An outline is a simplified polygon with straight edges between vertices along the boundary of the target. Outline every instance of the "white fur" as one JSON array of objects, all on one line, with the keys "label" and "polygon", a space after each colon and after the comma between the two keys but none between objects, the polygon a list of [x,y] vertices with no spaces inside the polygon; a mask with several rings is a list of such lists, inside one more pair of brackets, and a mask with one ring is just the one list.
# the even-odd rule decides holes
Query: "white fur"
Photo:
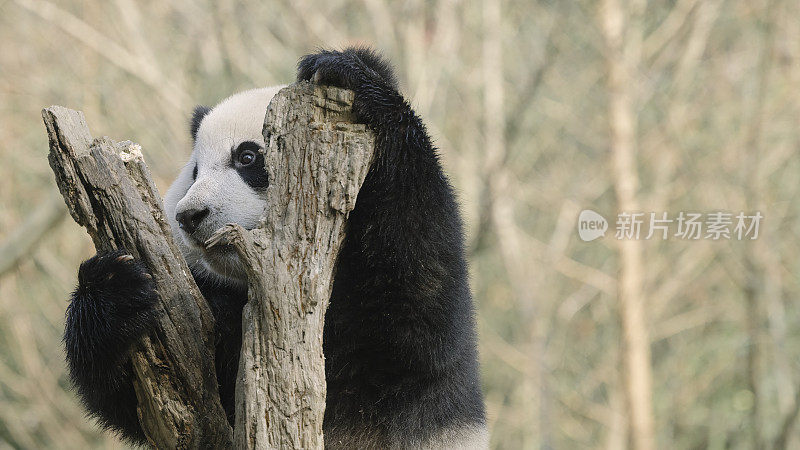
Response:
[{"label": "white fur", "polygon": [[409,441],[407,436],[382,436],[375,430],[363,430],[359,432],[353,432],[352,430],[334,429],[325,430],[325,449],[330,450],[345,450],[357,448],[370,449],[385,448],[389,450],[487,450],[489,446],[489,432],[484,424],[474,424],[443,429],[425,441]]},{"label": "white fur", "polygon": [[[244,182],[230,163],[232,150],[245,141],[252,141],[264,146],[262,130],[267,107],[271,99],[284,86],[276,86],[242,92],[229,97],[211,110],[201,121],[191,157],[169,189],[165,198],[165,207],[168,219],[177,243],[191,268],[205,272],[225,283],[242,284],[247,280],[238,257],[231,249],[217,248],[206,249],[202,244],[217,230],[228,223],[237,223],[248,230],[257,227],[267,206],[265,193],[255,191]],[[488,448],[488,432],[484,426],[477,425],[446,429],[424,442],[408,442],[403,435],[388,439],[397,443],[388,445],[390,449],[438,450],[442,449],[483,450]],[[326,435],[326,447],[336,449],[377,447],[376,442],[385,442],[386,437],[380,439],[371,432],[355,433],[350,430],[327,430]],[[185,210],[209,208],[210,212],[191,236],[180,228],[176,219],[177,214]],[[192,180],[194,166],[198,167],[197,180]]]},{"label": "white fur", "polygon": [[[231,165],[231,152],[243,141],[252,141],[264,145],[262,130],[267,107],[271,99],[284,86],[276,86],[241,92],[226,99],[213,108],[201,121],[191,157],[169,189],[165,198],[165,207],[168,219],[177,243],[191,268],[203,271],[230,282],[243,283],[245,276],[239,260],[232,250],[224,248],[205,249],[202,244],[218,229],[228,223],[236,223],[249,230],[256,227],[266,208],[266,195],[249,187]],[[208,208],[210,212],[191,236],[179,227],[176,215],[184,210]],[[198,169],[197,180],[192,180],[192,174],[196,164]]]},{"label": "white fur", "polygon": [[489,447],[489,433],[485,426],[474,425],[474,426],[458,427],[444,430],[437,436],[426,442],[415,445],[408,445],[404,444],[396,447],[398,449],[441,450],[487,450]]}]

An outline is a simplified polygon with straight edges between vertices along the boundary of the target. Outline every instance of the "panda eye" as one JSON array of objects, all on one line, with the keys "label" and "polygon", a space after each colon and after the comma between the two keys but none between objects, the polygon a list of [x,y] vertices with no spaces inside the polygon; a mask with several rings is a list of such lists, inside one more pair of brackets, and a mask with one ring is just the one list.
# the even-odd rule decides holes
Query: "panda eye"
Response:
[{"label": "panda eye", "polygon": [[238,157],[238,163],[242,166],[248,166],[253,163],[256,159],[256,153],[250,150],[246,150],[242,151]]},{"label": "panda eye", "polygon": [[262,191],[268,187],[268,175],[264,163],[264,158],[261,152],[262,146],[255,142],[251,141],[244,141],[231,153],[231,165],[238,173],[244,182],[252,188],[258,191]]}]

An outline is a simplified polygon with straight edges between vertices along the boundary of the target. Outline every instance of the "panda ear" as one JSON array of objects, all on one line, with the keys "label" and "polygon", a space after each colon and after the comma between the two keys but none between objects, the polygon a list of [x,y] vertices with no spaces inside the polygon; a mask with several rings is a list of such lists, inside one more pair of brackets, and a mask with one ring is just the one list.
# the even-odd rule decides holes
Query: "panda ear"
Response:
[{"label": "panda ear", "polygon": [[197,133],[201,123],[203,119],[211,110],[211,108],[201,105],[195,106],[192,116],[190,126],[191,137],[193,142],[196,141]]}]

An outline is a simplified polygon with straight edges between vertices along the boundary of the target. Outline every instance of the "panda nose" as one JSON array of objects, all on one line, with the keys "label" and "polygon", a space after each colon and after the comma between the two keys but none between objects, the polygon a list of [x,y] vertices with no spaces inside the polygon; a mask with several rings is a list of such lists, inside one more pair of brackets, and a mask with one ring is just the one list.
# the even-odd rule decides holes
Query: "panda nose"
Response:
[{"label": "panda nose", "polygon": [[190,209],[177,213],[176,218],[181,228],[190,234],[194,233],[202,220],[210,213],[208,208],[203,209]]}]

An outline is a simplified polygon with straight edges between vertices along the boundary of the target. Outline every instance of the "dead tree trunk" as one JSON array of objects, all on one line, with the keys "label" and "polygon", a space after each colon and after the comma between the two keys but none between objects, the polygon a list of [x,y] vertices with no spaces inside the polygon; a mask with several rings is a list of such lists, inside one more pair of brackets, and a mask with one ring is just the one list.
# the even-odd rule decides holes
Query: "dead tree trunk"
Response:
[{"label": "dead tree trunk", "polygon": [[99,251],[124,248],[146,264],[155,280],[160,300],[157,305],[159,319],[156,328],[136,345],[132,352],[139,420],[150,442],[158,448],[197,448],[207,446],[229,446],[232,441],[232,432],[219,400],[213,360],[213,318],[172,238],[158,192],[143,161],[140,147],[130,142],[117,143],[107,138],[92,139],[82,113],[55,106],[42,111],[50,142],[49,160],[72,217],[87,230]]},{"label": "dead tree trunk", "polygon": [[209,240],[210,245],[232,244],[247,264],[249,301],[243,312],[243,340],[237,387],[235,441],[237,448],[288,448],[323,449],[322,425],[326,392],[322,338],[324,316],[330,295],[334,263],[343,239],[346,215],[353,209],[372,157],[373,139],[363,126],[349,123],[353,92],[303,83],[281,90],[272,101],[267,112],[264,129],[266,166],[269,177],[268,208],[261,227],[251,232],[230,224]]},{"label": "dead tree trunk", "polygon": [[[213,244],[232,243],[249,266],[249,302],[243,316],[243,345],[237,393],[237,418],[236,443],[238,448],[322,448],[322,422],[325,398],[324,360],[322,356],[322,326],[330,292],[333,264],[343,237],[345,215],[352,210],[371,157],[374,142],[363,126],[348,124],[352,92],[300,84],[282,90],[271,103],[264,128],[268,146],[265,153],[270,182],[268,211],[262,228],[249,232],[233,225],[218,231]],[[137,144],[92,138],[81,113],[56,106],[42,110],[50,141],[50,164],[73,219],[88,230],[98,250],[125,248],[147,265],[157,284],[159,321],[155,329],[132,349],[139,418],[148,440],[158,448],[231,448],[235,439],[219,400],[213,355],[213,318],[175,244],[159,196]]]}]

